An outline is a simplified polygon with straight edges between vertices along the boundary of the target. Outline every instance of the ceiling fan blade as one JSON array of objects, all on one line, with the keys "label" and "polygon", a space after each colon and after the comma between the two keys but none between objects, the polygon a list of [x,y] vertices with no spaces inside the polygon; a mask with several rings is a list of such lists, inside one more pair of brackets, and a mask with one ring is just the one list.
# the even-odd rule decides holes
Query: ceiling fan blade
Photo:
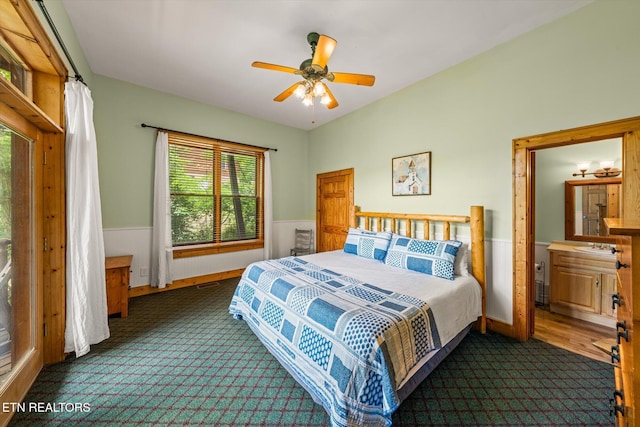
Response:
[{"label": "ceiling fan blade", "polygon": [[305,82],[297,82],[275,97],[273,100],[277,102],[281,102],[283,101],[293,94],[299,84],[303,83]]},{"label": "ceiling fan blade", "polygon": [[326,95],[329,96],[329,97],[331,101],[328,103],[326,105],[328,109],[332,109],[338,106],[339,105],[336,99],[332,93],[329,89],[327,85],[323,82],[322,84],[324,88]]},{"label": "ceiling fan blade", "polygon": [[337,41],[332,38],[325,35],[320,35],[316,46],[314,55],[312,61],[312,65],[316,65],[323,69],[326,65],[332,53],[336,46]]},{"label": "ceiling fan blade", "polygon": [[373,86],[375,82],[375,76],[371,75],[357,74],[337,72],[332,72],[334,78],[332,81],[335,83],[340,83],[360,85],[369,86]]},{"label": "ceiling fan blade", "polygon": [[253,67],[266,69],[284,72],[290,73],[294,73],[299,70],[295,68],[262,62],[256,61],[251,64]]}]

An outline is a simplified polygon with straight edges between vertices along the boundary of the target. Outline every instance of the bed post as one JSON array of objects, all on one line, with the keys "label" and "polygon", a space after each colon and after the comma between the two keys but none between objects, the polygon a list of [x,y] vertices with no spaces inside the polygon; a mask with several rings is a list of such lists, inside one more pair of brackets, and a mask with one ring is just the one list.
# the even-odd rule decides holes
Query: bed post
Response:
[{"label": "bed post", "polygon": [[484,238],[485,234],[484,225],[484,206],[471,206],[471,254],[472,274],[478,281],[482,290],[482,316],[476,325],[476,329],[482,333],[486,333],[486,288],[485,265],[485,242]]}]

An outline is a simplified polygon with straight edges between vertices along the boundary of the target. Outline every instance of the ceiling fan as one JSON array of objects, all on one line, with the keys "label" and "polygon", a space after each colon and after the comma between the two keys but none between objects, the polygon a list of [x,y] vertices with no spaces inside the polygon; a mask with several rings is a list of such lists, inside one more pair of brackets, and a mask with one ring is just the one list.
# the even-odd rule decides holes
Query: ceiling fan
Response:
[{"label": "ceiling fan", "polygon": [[373,86],[376,76],[370,75],[336,72],[330,72],[328,68],[327,63],[335,48],[337,41],[330,37],[313,32],[307,35],[307,40],[311,46],[312,58],[304,60],[298,69],[290,67],[255,61],[251,64],[254,67],[290,73],[302,76],[304,80],[297,82],[275,97],[273,101],[282,102],[293,94],[301,98],[304,105],[313,105],[314,97],[320,97],[320,102],[330,110],[338,106],[338,102],[323,80],[325,79],[331,82],[369,86]]}]

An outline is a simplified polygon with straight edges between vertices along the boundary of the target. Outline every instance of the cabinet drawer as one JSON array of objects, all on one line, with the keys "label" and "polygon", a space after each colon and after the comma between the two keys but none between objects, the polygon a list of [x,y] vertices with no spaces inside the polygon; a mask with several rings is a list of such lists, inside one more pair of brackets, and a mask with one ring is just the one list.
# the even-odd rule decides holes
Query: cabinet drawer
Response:
[{"label": "cabinet drawer", "polygon": [[[633,320],[632,287],[633,282],[631,268],[621,268],[616,271],[617,279],[617,292],[619,296],[621,304],[618,308],[618,318],[620,321],[625,320],[629,324]],[[618,236],[617,241],[617,246],[618,252],[616,253],[617,261],[630,266],[631,260],[631,246],[627,237]]]},{"label": "cabinet drawer", "polygon": [[[624,420],[623,425],[627,425],[630,420],[634,418],[632,407],[634,401],[633,378],[634,377],[633,370],[633,345],[625,340],[622,340],[619,346],[620,350],[620,362],[618,370],[620,371],[620,386],[616,385],[616,390],[622,390],[624,398],[624,408],[625,416],[616,418],[618,422]],[[628,331],[630,336],[629,340],[631,341],[632,330]]]},{"label": "cabinet drawer", "polygon": [[615,261],[611,258],[579,256],[575,256],[570,254],[560,253],[555,253],[552,261],[554,265],[569,267],[578,267],[590,270],[601,272],[605,270],[608,272],[615,272]]},{"label": "cabinet drawer", "polygon": [[619,426],[625,426],[625,418],[622,411],[626,414],[627,408],[625,407],[624,394],[624,390],[622,370],[618,367],[614,367],[615,391],[622,391],[622,398],[618,395],[614,394],[614,402],[612,402],[611,410],[615,407],[612,405],[618,405],[622,410],[615,411],[616,425]]}]

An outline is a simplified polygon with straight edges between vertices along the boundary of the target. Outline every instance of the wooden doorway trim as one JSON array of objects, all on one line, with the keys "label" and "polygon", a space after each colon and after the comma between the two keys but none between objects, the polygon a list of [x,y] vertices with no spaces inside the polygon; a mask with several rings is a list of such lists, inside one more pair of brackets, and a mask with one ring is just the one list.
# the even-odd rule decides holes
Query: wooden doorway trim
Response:
[{"label": "wooden doorway trim", "polygon": [[355,226],[354,193],[354,169],[351,168],[318,174],[316,182],[316,243],[318,252],[334,250],[342,248],[347,235],[348,228]]},{"label": "wooden doorway trim", "polygon": [[513,175],[513,221],[514,225],[513,244],[513,332],[516,339],[526,342],[533,332],[534,303],[531,297],[533,286],[533,250],[535,242],[534,227],[533,196],[534,156],[535,150],[576,144],[614,138],[622,138],[622,175],[623,179],[622,190],[623,217],[634,217],[640,206],[633,206],[625,200],[640,200],[637,195],[640,191],[640,170],[636,169],[640,161],[640,116],[615,121],[521,138],[514,139],[512,147]]}]

